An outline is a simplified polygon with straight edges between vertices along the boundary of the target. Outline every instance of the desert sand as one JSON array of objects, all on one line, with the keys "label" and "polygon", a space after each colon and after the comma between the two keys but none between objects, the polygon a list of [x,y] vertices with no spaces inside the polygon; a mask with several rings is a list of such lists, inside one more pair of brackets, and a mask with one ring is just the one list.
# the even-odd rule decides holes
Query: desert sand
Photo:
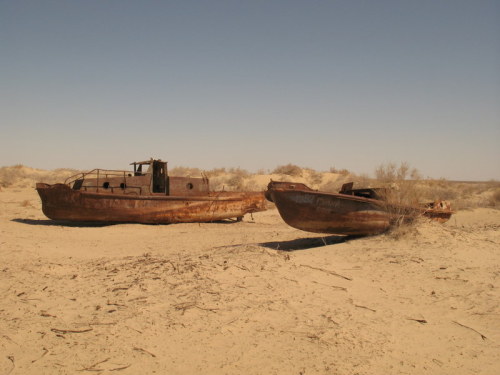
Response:
[{"label": "desert sand", "polygon": [[319,235],[295,230],[284,223],[275,209],[246,216],[243,222],[163,225],[126,224],[101,226],[66,225],[46,219],[41,210],[41,203],[34,189],[10,187],[0,190],[0,248],[2,263],[0,270],[0,374],[409,374],[500,374],[500,295],[499,291],[500,239],[500,210],[488,208],[458,211],[445,225],[424,221],[405,231],[358,239]]}]

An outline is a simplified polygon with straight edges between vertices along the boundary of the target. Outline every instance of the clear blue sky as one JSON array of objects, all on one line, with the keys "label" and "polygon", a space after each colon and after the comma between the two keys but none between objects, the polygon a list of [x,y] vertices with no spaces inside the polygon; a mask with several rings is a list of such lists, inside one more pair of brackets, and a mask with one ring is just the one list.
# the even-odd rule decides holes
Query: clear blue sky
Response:
[{"label": "clear blue sky", "polygon": [[126,168],[131,161],[155,157],[170,161],[170,166],[212,167],[240,167],[253,171],[290,163],[326,171],[332,166],[370,175],[380,163],[406,161],[427,177],[477,180],[500,179],[500,0],[338,1],[259,0],[239,1],[176,1],[74,0],[46,1],[0,0],[0,166],[20,164],[38,168]]}]

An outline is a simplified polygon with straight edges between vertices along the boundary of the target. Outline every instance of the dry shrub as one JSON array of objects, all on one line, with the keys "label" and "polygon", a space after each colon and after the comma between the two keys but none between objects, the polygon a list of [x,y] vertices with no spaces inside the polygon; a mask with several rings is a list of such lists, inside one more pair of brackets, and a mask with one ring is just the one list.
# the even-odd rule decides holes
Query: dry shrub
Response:
[{"label": "dry shrub", "polygon": [[421,180],[418,184],[422,199],[429,202],[438,200],[442,200],[455,201],[459,195],[457,190],[449,181],[442,179],[438,180]]},{"label": "dry shrub", "polygon": [[231,190],[241,190],[243,186],[244,182],[244,178],[240,175],[232,175],[227,181],[227,185],[229,186]]},{"label": "dry shrub", "polygon": [[390,182],[406,180],[409,176],[413,180],[420,180],[421,176],[418,170],[414,168],[410,168],[409,164],[406,162],[400,162],[399,168],[395,163],[391,163],[381,164],[375,171],[375,176],[377,180],[384,182]]},{"label": "dry shrub", "polygon": [[499,201],[500,199],[500,183],[492,181],[493,182],[483,182],[452,184],[452,186],[456,185],[455,188],[457,194],[457,198],[455,201],[455,207],[461,209],[471,209],[481,207],[490,207],[495,208],[500,207]]},{"label": "dry shrub", "polygon": [[352,174],[346,169],[338,169],[334,167],[330,167],[330,173],[333,173],[342,175],[346,176],[350,174]]},{"label": "dry shrub", "polygon": [[[387,210],[392,217],[396,226],[411,223],[415,212],[410,207],[418,206],[421,202],[423,198],[422,190],[419,186],[419,172],[414,167],[412,170],[407,162],[403,162],[398,166],[394,163],[381,164],[375,171],[376,179],[380,181],[381,187],[386,188],[380,192],[387,205]],[[411,179],[406,178],[411,177]]]},{"label": "dry shrub", "polygon": [[296,165],[290,164],[285,165],[279,166],[274,169],[272,173],[275,174],[279,174],[291,176],[296,177],[302,177],[302,168]]},{"label": "dry shrub", "polygon": [[226,168],[215,168],[208,171],[205,171],[205,174],[210,178],[219,176],[226,173]]},{"label": "dry shrub", "polygon": [[307,173],[307,180],[308,184],[312,185],[317,186],[321,184],[323,180],[323,173],[317,171],[311,168],[306,168],[305,170]]},{"label": "dry shrub", "polygon": [[173,168],[168,171],[169,176],[190,177],[199,177],[202,175],[202,171],[200,169],[196,168],[192,168],[188,167],[179,166]]},{"label": "dry shrub", "polygon": [[417,182],[410,180],[401,180],[403,181],[392,182],[387,190],[386,197],[387,202],[398,205],[413,206],[417,206],[422,199],[422,193],[418,186]]},{"label": "dry shrub", "polygon": [[411,220],[412,225],[408,225],[410,222],[404,222],[405,225],[396,225],[391,227],[384,235],[388,238],[396,241],[405,240],[413,240],[419,237],[418,227],[424,223],[427,219],[419,217],[412,221]]},{"label": "dry shrub", "polygon": [[232,175],[241,176],[239,177],[246,178],[250,176],[250,174],[247,170],[239,168],[230,168],[228,172],[229,173]]},{"label": "dry shrub", "polygon": [[243,169],[239,168],[231,168],[227,170],[224,168],[218,168],[220,169],[215,169],[206,173],[210,180],[210,187],[212,191],[220,191],[224,190],[229,191],[233,191],[248,190],[249,183],[247,180],[252,176],[249,172]]},{"label": "dry shrub", "polygon": [[31,168],[19,164],[14,166],[0,168],[0,187],[10,187],[14,186],[19,187],[27,187],[34,186],[36,182],[43,182],[51,184],[59,182],[64,182],[67,178],[80,172],[82,172],[74,169],[67,169],[61,168],[53,170],[43,170]]},{"label": "dry shrub", "polygon": [[250,181],[245,181],[241,189],[241,190],[246,191],[261,191],[263,190],[261,186],[254,181],[252,180],[248,180]]},{"label": "dry shrub", "polygon": [[[437,180],[421,180],[420,187],[423,192],[423,196],[426,201],[447,200],[452,202],[452,208],[455,210],[472,209],[482,207],[499,207],[498,200],[495,202],[495,194],[500,188],[500,183],[495,181],[483,182],[464,182],[450,181],[443,179]],[[497,198],[500,193],[498,193]]]},{"label": "dry shrub", "polygon": [[500,207],[500,188],[496,188],[491,196],[490,201],[491,206],[494,207]]},{"label": "dry shrub", "polygon": [[22,173],[23,165],[17,165],[12,166],[0,168],[0,186],[4,187],[8,187],[13,185],[18,181],[24,178],[25,178],[23,171]]}]

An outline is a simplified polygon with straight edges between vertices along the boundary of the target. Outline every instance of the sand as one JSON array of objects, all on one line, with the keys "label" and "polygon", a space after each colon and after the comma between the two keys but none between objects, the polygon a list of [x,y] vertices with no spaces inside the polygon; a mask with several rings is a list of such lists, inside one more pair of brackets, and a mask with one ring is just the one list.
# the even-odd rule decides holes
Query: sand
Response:
[{"label": "sand", "polygon": [[281,220],[276,210],[246,216],[244,222],[162,225],[129,224],[102,226],[61,225],[44,217],[35,189],[3,188],[0,192],[0,296],[0,374],[358,374],[500,374],[500,295],[499,291],[500,239],[500,211],[484,208],[459,212],[445,225],[424,221],[403,233],[356,239],[320,236],[293,229]]}]

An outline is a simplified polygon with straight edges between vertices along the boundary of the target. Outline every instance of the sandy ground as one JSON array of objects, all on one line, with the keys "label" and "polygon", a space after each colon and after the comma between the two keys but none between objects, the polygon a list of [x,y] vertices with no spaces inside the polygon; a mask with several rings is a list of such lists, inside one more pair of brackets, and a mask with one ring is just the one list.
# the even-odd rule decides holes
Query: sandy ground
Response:
[{"label": "sandy ground", "polygon": [[388,235],[360,239],[324,238],[288,227],[274,210],[247,216],[243,222],[170,225],[166,226],[144,225],[76,226],[52,222],[43,216],[39,199],[34,189],[4,189],[0,193],[0,296],[0,374],[381,374],[500,374],[500,368],[500,245],[500,211],[489,209],[459,212],[445,225],[423,222],[402,236]]}]

